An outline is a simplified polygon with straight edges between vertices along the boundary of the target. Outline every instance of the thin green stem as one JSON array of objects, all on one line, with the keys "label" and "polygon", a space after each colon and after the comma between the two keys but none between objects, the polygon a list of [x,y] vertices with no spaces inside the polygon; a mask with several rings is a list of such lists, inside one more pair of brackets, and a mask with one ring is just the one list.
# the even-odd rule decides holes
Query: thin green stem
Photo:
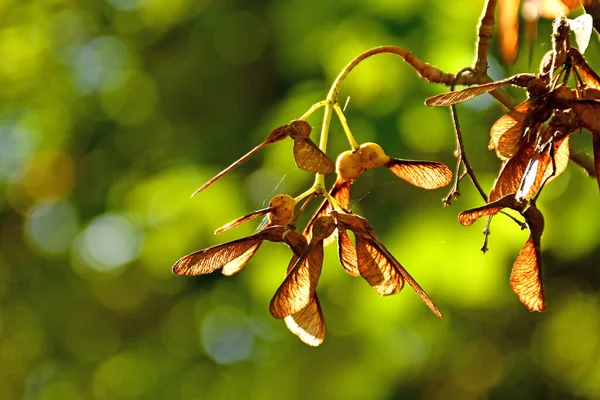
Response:
[{"label": "thin green stem", "polygon": [[326,100],[322,100],[312,105],[307,112],[298,119],[303,120],[305,120],[309,118],[315,111],[324,106],[329,102]]},{"label": "thin green stem", "polygon": [[314,187],[312,187],[310,188],[301,194],[299,195],[294,198],[296,204],[297,204],[305,198],[315,193]]},{"label": "thin green stem", "polygon": [[338,102],[333,104],[333,106],[335,111],[342,126],[352,150],[356,150],[359,146],[352,134],[348,125],[344,114]]}]

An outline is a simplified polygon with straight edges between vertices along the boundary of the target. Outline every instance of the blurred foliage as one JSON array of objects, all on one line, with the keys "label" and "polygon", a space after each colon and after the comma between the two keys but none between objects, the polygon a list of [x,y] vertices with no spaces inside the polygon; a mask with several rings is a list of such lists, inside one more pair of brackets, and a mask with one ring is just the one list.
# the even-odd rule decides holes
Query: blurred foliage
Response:
[{"label": "blurred foliage", "polygon": [[[323,98],[337,72],[355,55],[372,46],[395,43],[448,72],[472,63],[476,25],[482,2],[428,0],[255,1],[64,0],[0,1],[0,324],[0,391],[2,399],[132,399],[307,398],[352,399],[600,398],[600,212],[597,186],[573,165],[545,190],[539,205],[546,217],[543,253],[548,312],[529,314],[509,288],[509,269],[527,235],[504,217],[494,219],[489,254],[480,254],[482,222],[470,230],[456,223],[458,211],[482,204],[473,188],[464,183],[461,198],[449,208],[441,207],[445,189],[429,193],[410,187],[384,170],[365,174],[354,186],[352,207],[368,218],[388,247],[438,303],[446,318],[438,321],[409,289],[391,298],[381,298],[361,280],[348,277],[339,266],[334,249],[328,249],[319,291],[329,330],[325,344],[315,349],[304,345],[268,314],[268,302],[282,280],[290,252],[281,245],[265,244],[244,271],[228,279],[219,274],[189,279],[171,276],[170,266],[183,254],[252,233],[253,226],[241,227],[216,239],[211,232],[223,223],[260,207],[277,191],[295,195],[307,188],[313,177],[295,168],[288,143],[274,145],[191,201],[188,195],[208,178],[262,140],[275,127],[301,115],[314,102]],[[447,110],[425,108],[423,99],[448,89],[425,83],[396,56],[378,56],[357,67],[342,87],[342,98],[351,97],[346,116],[359,142],[376,140],[395,157],[439,160],[453,166],[453,135]],[[483,97],[459,107],[469,155],[483,183],[489,188],[500,163],[487,149],[489,127],[504,111]],[[500,65],[492,51],[490,73],[496,79],[533,69],[522,55],[515,66]],[[550,21],[542,21],[534,53],[536,62],[549,47]],[[333,124],[330,154],[347,149],[340,125]],[[592,66],[600,67],[597,36],[586,53]],[[589,152],[588,135],[575,134],[575,151]]]}]

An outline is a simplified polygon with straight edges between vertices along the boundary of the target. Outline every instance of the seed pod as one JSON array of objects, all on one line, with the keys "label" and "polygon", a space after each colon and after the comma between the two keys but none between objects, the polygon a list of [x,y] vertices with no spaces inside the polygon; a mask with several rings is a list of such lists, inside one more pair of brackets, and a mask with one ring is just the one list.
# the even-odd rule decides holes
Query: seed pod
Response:
[{"label": "seed pod", "polygon": [[294,140],[303,139],[309,137],[312,129],[309,123],[303,120],[292,120],[288,125],[286,131],[289,136]]},{"label": "seed pod", "polygon": [[372,169],[380,167],[386,164],[390,159],[390,157],[386,155],[381,146],[376,143],[363,143],[359,148],[357,152],[360,160],[360,165],[365,169]]},{"label": "seed pod", "polygon": [[292,220],[294,215],[295,204],[295,200],[290,196],[286,194],[279,194],[272,198],[269,204],[269,208],[271,208],[271,211],[268,216],[269,218],[269,223],[272,225],[285,225],[289,224]]},{"label": "seed pod", "polygon": [[336,166],[337,180],[342,182],[346,182],[354,179],[361,175],[364,169],[361,165],[360,158],[358,152],[350,151],[350,150],[344,152],[339,155],[336,161]]}]

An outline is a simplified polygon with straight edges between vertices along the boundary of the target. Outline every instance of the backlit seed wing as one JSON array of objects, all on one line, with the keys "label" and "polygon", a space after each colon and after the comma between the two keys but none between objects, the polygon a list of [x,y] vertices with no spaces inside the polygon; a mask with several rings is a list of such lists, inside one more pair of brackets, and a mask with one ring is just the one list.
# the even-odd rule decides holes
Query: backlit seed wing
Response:
[{"label": "backlit seed wing", "polygon": [[226,275],[230,275],[240,270],[248,261],[256,251],[264,239],[252,236],[247,238],[237,240],[192,253],[178,260],[172,268],[175,275],[194,276],[210,273],[218,269],[224,268],[223,273],[227,271]]},{"label": "backlit seed wing", "polygon": [[[336,199],[340,205],[346,209],[349,207],[351,181],[343,182],[337,181],[330,192],[331,196]],[[308,223],[303,233],[309,242],[312,237],[312,229],[314,222],[318,217],[327,215],[331,212],[332,206],[326,198],[323,202],[316,213],[312,217]],[[324,245],[325,247],[333,243],[337,238],[335,231],[334,234],[324,240]]]},{"label": "backlit seed wing", "polygon": [[327,174],[335,172],[335,164],[324,152],[320,150],[310,138],[301,138],[295,140],[293,149],[294,157],[297,167],[305,171],[316,173]]},{"label": "backlit seed wing", "polygon": [[357,254],[356,248],[352,242],[346,230],[338,228],[338,251],[340,262],[345,271],[350,275],[355,277],[360,276],[360,272],[358,267]]},{"label": "backlit seed wing", "polygon": [[521,250],[513,266],[510,279],[510,283],[513,290],[517,295],[522,303],[531,311],[544,311],[546,306],[543,294],[543,290],[541,278],[541,260],[540,255],[532,238],[530,237]]},{"label": "backlit seed wing", "polygon": [[507,207],[509,203],[506,199],[509,197],[515,197],[513,196],[507,196],[499,200],[485,205],[480,207],[464,211],[459,214],[458,219],[461,225],[465,226],[469,226],[473,224],[476,220],[484,216],[488,216],[493,215],[499,212],[502,208]]},{"label": "backlit seed wing", "polygon": [[277,242],[281,242],[285,229],[283,226],[270,226],[251,236],[208,248],[200,251],[195,252],[183,257],[175,263],[172,269],[175,275],[195,276],[210,273],[221,268],[226,268],[223,273],[230,275],[240,270],[247,262],[256,251],[263,240]]},{"label": "backlit seed wing", "polygon": [[[556,140],[553,144],[554,148],[554,164],[549,149],[544,150],[541,154],[536,149],[537,138],[533,136],[529,137],[521,146],[518,152],[511,159],[504,163],[500,173],[494,184],[489,196],[489,201],[492,202],[510,194],[517,193],[521,187],[521,197],[529,199],[533,197],[543,184],[551,181],[563,173],[568,164],[570,155],[569,140],[568,134],[563,134],[561,139]],[[528,191],[523,193],[524,186],[529,186]],[[535,169],[530,166],[535,162],[537,164]],[[524,182],[529,182],[529,185],[525,185]]]},{"label": "backlit seed wing", "polygon": [[[521,141],[525,128],[524,123],[531,105],[528,99],[497,120],[492,127],[490,133],[490,142],[488,146],[489,150],[495,150],[499,158],[503,160],[511,158],[516,152]],[[500,141],[503,144],[500,146]]]},{"label": "backlit seed wing", "polygon": [[256,218],[269,212],[273,209],[271,208],[267,208],[258,210],[230,222],[215,230],[214,234],[216,235],[238,226],[246,222]]},{"label": "backlit seed wing", "polygon": [[204,184],[192,194],[192,197],[199,193],[205,189],[217,180],[236,167],[244,162],[254,154],[264,147],[268,145],[282,140],[287,137],[286,130],[286,125],[279,127],[272,131],[269,135],[265,140],[239,159],[233,163],[228,167],[216,175]]},{"label": "backlit seed wing", "polygon": [[548,149],[530,159],[524,173],[518,190],[515,196],[516,200],[533,198],[538,191],[546,184],[564,172],[568,164],[570,154],[569,141],[569,137],[567,136],[553,143],[554,151],[552,155]]},{"label": "backlit seed wing", "polygon": [[323,260],[323,243],[321,239],[320,241],[310,243],[304,253],[296,262],[277,291],[270,304],[270,311],[273,317],[278,318],[283,318],[294,314],[302,310],[310,303],[311,299],[315,292],[316,286],[321,272]]},{"label": "backlit seed wing", "polygon": [[397,176],[402,179],[415,186],[426,189],[436,189],[447,185],[451,182],[452,176],[451,170],[445,165],[441,163],[428,161],[418,161],[398,159],[392,158],[385,166]]},{"label": "backlit seed wing", "polygon": [[311,346],[319,346],[324,340],[326,333],[326,326],[320,303],[315,292],[310,298],[310,300],[307,306],[298,312],[290,316],[286,316],[284,320],[289,330],[296,335],[303,342]]},{"label": "backlit seed wing", "polygon": [[535,75],[529,74],[518,74],[503,80],[470,87],[457,91],[450,92],[434,96],[426,99],[425,104],[429,106],[447,106],[463,102],[471,99],[482,94],[487,93],[508,84],[511,84],[519,86],[526,86],[527,82],[532,79],[535,79]]},{"label": "backlit seed wing", "polygon": [[583,123],[584,127],[594,134],[596,135],[600,135],[600,100],[577,100],[570,102],[570,104],[580,121]]},{"label": "backlit seed wing", "polygon": [[570,51],[571,58],[575,67],[579,73],[586,87],[600,89],[600,76],[590,67],[581,53],[574,48],[570,48],[569,53]]},{"label": "backlit seed wing", "polygon": [[523,214],[526,220],[530,232],[530,236],[520,253],[515,262],[511,274],[511,286],[513,290],[518,296],[521,302],[531,311],[544,311],[546,306],[543,293],[541,270],[541,238],[544,227],[544,220],[540,211],[532,203]]},{"label": "backlit seed wing", "polygon": [[404,282],[399,272],[394,266],[379,249],[378,247],[364,237],[356,235],[356,249],[359,273],[375,290],[379,295],[384,296],[391,295],[397,293],[402,289]]},{"label": "backlit seed wing", "polygon": [[394,259],[396,267],[404,279],[408,284],[417,294],[420,298],[437,317],[442,318],[442,315],[439,309],[427,294],[411,275],[400,265],[398,261]]}]

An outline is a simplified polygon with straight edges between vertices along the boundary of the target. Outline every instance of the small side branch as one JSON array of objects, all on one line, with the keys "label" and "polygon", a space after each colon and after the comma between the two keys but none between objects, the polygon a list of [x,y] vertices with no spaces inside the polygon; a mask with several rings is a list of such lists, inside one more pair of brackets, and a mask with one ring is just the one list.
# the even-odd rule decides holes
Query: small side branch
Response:
[{"label": "small side branch", "polygon": [[487,75],[487,67],[488,69],[487,56],[489,51],[491,39],[494,33],[495,19],[494,15],[497,2],[497,0],[487,0],[479,22],[478,30],[478,34],[476,55],[473,66],[473,69],[477,75]]}]

